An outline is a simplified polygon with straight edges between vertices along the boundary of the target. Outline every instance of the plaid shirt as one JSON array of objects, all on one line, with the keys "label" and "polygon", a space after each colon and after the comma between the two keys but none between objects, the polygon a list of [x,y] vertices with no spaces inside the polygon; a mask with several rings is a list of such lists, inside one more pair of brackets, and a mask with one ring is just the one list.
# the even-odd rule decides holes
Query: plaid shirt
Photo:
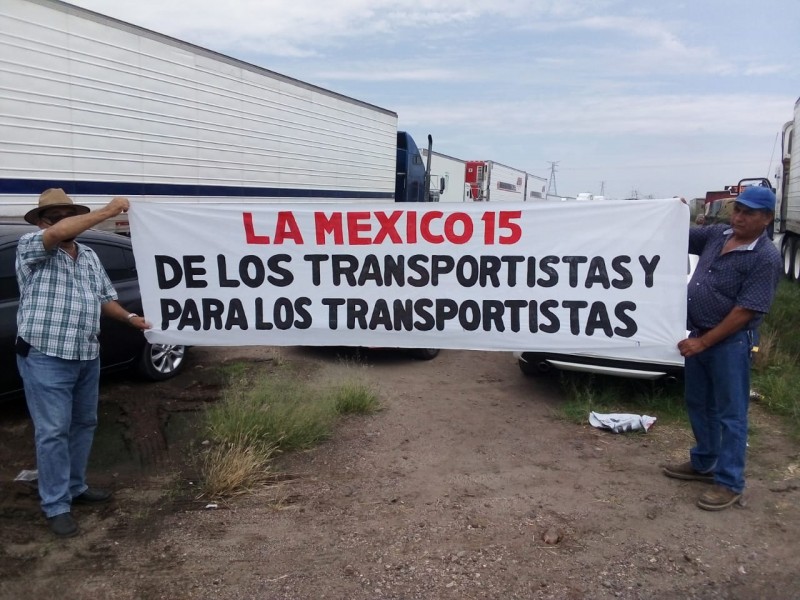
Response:
[{"label": "plaid shirt", "polygon": [[696,331],[711,329],[721,322],[734,307],[738,306],[757,313],[747,325],[746,329],[757,329],[771,305],[782,274],[782,262],[780,254],[765,233],[748,246],[739,247],[723,255],[721,250],[733,231],[728,225],[721,224],[707,227],[694,227],[690,229],[689,252],[701,256],[688,287],[688,329]]},{"label": "plaid shirt", "polygon": [[71,360],[90,360],[99,356],[100,305],[118,297],[99,259],[91,248],[76,243],[78,253],[76,261],[58,246],[48,251],[43,244],[43,230],[23,235],[17,246],[16,270],[20,293],[20,301],[17,316],[18,335],[43,354]]}]

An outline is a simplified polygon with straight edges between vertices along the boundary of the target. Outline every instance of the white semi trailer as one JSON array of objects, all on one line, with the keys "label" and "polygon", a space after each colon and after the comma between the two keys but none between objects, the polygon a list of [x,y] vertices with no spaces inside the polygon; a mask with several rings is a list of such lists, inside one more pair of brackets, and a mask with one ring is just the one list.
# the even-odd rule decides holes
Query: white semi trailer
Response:
[{"label": "white semi trailer", "polygon": [[470,199],[476,201],[488,201],[521,202],[526,200],[526,194],[527,172],[490,160],[466,161],[466,183],[469,187]]},{"label": "white semi trailer", "polygon": [[467,188],[465,186],[465,161],[460,159],[433,151],[429,153],[427,149],[422,149],[423,160],[427,161],[429,154],[431,158],[430,174],[430,192],[432,201],[447,202],[465,202],[468,198]]},{"label": "white semi trailer", "polygon": [[[96,208],[119,194],[133,199],[183,202],[344,201],[425,201],[425,166],[412,136],[398,131],[396,113],[137,26],[55,0],[1,0],[0,13],[0,217],[19,217],[36,204],[38,195],[46,188],[61,187],[77,202]],[[106,225],[122,233],[128,226],[124,217]]]},{"label": "white semi trailer", "polygon": [[533,175],[527,172],[526,189],[526,201],[538,201],[547,199],[547,190],[548,178]]},{"label": "white semi trailer", "polygon": [[776,210],[775,232],[782,235],[780,246],[783,259],[785,275],[791,280],[800,283],[800,149],[797,145],[800,138],[800,97],[794,105],[794,119],[786,123],[783,128],[782,145],[782,161],[776,176],[778,204]]}]

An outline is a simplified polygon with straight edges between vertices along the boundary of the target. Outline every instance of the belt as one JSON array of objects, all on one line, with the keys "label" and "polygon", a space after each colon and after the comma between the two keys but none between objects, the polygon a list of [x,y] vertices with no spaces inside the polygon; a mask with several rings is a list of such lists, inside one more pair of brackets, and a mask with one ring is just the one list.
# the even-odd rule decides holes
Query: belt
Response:
[{"label": "belt", "polygon": [[[751,344],[753,343],[755,332],[756,331],[748,328],[740,330],[731,334],[725,338],[726,340],[740,333],[745,333],[748,337]],[[711,327],[706,329],[690,329],[688,337],[691,338],[697,338],[701,337],[710,331],[711,331]]]}]

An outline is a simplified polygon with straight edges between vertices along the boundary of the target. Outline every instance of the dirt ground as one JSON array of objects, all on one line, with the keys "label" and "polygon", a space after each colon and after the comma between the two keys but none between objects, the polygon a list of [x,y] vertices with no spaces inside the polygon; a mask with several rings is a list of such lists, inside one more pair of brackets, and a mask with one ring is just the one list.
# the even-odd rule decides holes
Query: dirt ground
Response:
[{"label": "dirt ground", "polygon": [[[189,367],[179,378],[160,384],[144,384],[118,377],[101,385],[101,421],[90,471],[93,484],[113,488],[116,500],[103,507],[74,507],[83,533],[66,541],[53,538],[39,512],[35,491],[12,479],[20,470],[33,468],[32,432],[22,403],[0,405],[0,598],[141,599],[311,599],[628,598],[724,599],[800,598],[800,451],[756,405],[752,410],[756,433],[751,440],[745,505],[717,513],[702,512],[694,504],[706,484],[671,480],[661,474],[659,464],[685,458],[692,437],[686,429],[657,423],[649,434],[614,434],[559,420],[554,414],[562,399],[554,379],[525,379],[508,353],[444,351],[434,361],[418,362],[394,352],[369,352],[361,363],[338,360],[336,352],[294,348],[195,348]],[[312,450],[279,458],[280,483],[212,507],[197,495],[191,461],[203,440],[191,435],[198,411],[219,397],[219,364],[236,360],[252,361],[265,370],[288,362],[313,381],[332,379],[353,368],[379,389],[384,410],[370,416],[348,417],[331,440]]]}]

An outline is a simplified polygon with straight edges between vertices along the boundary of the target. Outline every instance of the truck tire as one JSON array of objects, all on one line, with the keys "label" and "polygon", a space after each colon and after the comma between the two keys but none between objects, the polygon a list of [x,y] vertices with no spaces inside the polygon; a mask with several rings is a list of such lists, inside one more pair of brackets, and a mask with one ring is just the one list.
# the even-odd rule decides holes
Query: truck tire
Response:
[{"label": "truck tire", "polygon": [[783,260],[783,273],[786,278],[787,279],[791,280],[792,276],[792,239],[788,234],[784,233],[781,242],[781,260]]},{"label": "truck tire", "polygon": [[800,283],[800,239],[793,236],[791,250],[791,280]]},{"label": "truck tire", "polygon": [[783,262],[783,271],[785,276],[789,281],[793,281],[793,262],[794,250],[793,237],[788,233],[784,235],[781,246],[781,254]]}]

